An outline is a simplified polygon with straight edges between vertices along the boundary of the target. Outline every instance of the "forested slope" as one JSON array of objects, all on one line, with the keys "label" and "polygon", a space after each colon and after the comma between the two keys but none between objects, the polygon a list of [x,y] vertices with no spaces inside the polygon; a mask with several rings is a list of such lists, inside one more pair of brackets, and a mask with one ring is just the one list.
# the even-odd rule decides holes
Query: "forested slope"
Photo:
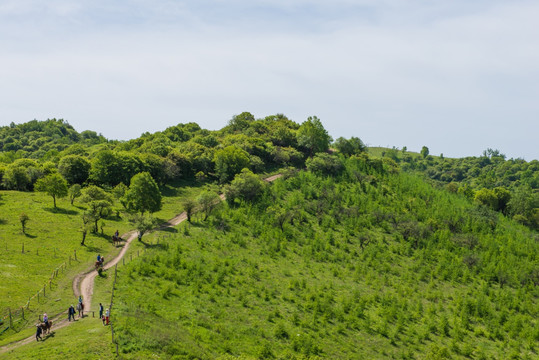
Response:
[{"label": "forested slope", "polygon": [[[532,359],[538,356],[539,329],[538,325],[539,243],[536,234],[487,208],[474,206],[463,196],[434,188],[416,176],[401,173],[391,164],[360,155],[333,164],[331,177],[308,161],[309,172],[301,172],[264,188],[251,200],[234,198],[203,221],[201,216],[182,228],[179,235],[163,240],[144,257],[120,270],[115,303],[116,331],[120,352],[127,358],[143,358],[150,355],[162,358],[420,358]],[[230,186],[251,189],[244,181]],[[228,189],[229,193],[238,194],[240,189]]]}]

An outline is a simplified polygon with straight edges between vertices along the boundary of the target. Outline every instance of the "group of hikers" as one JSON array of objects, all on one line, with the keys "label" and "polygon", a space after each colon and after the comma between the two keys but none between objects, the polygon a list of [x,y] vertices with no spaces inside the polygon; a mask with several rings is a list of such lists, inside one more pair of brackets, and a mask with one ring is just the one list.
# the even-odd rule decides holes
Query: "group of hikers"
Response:
[{"label": "group of hikers", "polygon": [[[37,329],[36,332],[36,341],[43,340],[41,336],[44,332],[49,332],[53,322],[49,320],[48,315],[44,312],[43,318],[43,322],[36,324]],[[102,321],[104,326],[109,324],[110,310],[107,308],[104,314],[104,307],[100,302],[99,307],[99,317]],[[78,299],[77,307],[76,308],[78,312],[79,318],[84,317],[84,305],[83,300],[81,294]],[[75,309],[72,304],[68,309],[68,321],[75,320]],[[104,258],[98,253],[96,264],[100,264],[101,267],[104,263]],[[118,233],[118,231],[115,232]]]}]

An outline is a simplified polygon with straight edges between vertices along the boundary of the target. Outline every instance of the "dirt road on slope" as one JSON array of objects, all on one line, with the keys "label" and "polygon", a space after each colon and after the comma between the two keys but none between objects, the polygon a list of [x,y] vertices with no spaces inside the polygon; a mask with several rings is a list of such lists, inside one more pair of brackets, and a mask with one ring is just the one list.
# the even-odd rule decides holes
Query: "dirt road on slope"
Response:
[{"label": "dirt road on slope", "polygon": [[[96,270],[91,271],[80,274],[75,277],[73,281],[73,292],[77,298],[81,294],[82,296],[85,310],[90,311],[93,292],[94,282],[95,278],[98,274]],[[116,265],[123,257],[127,251],[131,243],[137,236],[137,231],[133,230],[121,236],[127,240],[119,254],[104,265],[104,269],[108,269]],[[34,335],[29,337],[0,347],[0,354],[4,353],[29,343],[36,340]],[[186,220],[187,216],[186,212],[183,212],[155,229],[158,230],[175,226]],[[54,331],[71,324],[65,317],[68,311],[66,311],[52,318]],[[283,174],[277,174],[264,179],[268,183],[280,178]],[[220,194],[220,199],[225,200],[224,194]]]}]

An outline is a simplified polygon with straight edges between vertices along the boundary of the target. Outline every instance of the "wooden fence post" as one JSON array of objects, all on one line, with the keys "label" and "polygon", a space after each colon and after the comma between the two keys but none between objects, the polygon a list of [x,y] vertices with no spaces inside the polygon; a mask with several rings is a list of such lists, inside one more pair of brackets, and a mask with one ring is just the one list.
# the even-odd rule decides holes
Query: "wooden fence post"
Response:
[{"label": "wooden fence post", "polygon": [[21,307],[22,314],[22,318],[24,321],[24,307]]},{"label": "wooden fence post", "polygon": [[124,266],[125,264],[125,257],[122,257],[122,260]]},{"label": "wooden fence post", "polygon": [[22,254],[24,254],[24,243],[22,243]]},{"label": "wooden fence post", "polygon": [[12,316],[10,308],[8,308],[9,316],[10,329],[11,327],[12,329],[13,325]]},{"label": "wooden fence post", "polygon": [[39,290],[37,293],[37,300],[39,304]]},{"label": "wooden fence post", "polygon": [[46,286],[44,285],[43,289],[44,295],[42,296],[46,297]]},{"label": "wooden fence post", "polygon": [[74,250],[74,257],[75,261],[77,261],[76,250]]}]

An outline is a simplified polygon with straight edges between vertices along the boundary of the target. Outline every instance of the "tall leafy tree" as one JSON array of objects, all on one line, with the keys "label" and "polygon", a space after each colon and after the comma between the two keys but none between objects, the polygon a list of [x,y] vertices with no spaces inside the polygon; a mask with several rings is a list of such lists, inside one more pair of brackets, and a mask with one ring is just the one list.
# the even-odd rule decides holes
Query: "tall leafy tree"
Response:
[{"label": "tall leafy tree", "polygon": [[81,196],[82,194],[81,189],[81,185],[79,184],[73,184],[68,190],[68,194],[70,201],[71,205],[73,205],[75,199]]},{"label": "tall leafy tree", "polygon": [[82,156],[76,155],[68,155],[63,157],[60,161],[58,166],[58,170],[70,184],[81,184],[85,182],[88,178],[91,166],[90,162],[86,158]]},{"label": "tall leafy tree", "polygon": [[68,186],[67,182],[61,175],[57,173],[53,173],[43,178],[37,180],[35,186],[35,190],[46,193],[51,196],[52,196],[53,200],[54,208],[56,208],[56,197],[60,198],[68,196]]},{"label": "tall leafy tree", "polygon": [[236,174],[240,173],[242,169],[248,167],[250,163],[249,156],[247,152],[235,146],[227,146],[226,148],[216,151],[214,157],[215,165],[215,169],[219,178],[221,182],[225,182],[232,179]]},{"label": "tall leafy tree", "polygon": [[131,180],[129,188],[125,195],[126,204],[128,209],[142,213],[142,214],[147,211],[151,213],[155,212],[161,209],[162,196],[158,186],[152,176],[147,172],[143,172],[134,176]]},{"label": "tall leafy tree", "polygon": [[87,205],[88,209],[86,213],[87,217],[91,219],[94,223],[94,227],[93,231],[96,232],[98,231],[98,221],[103,218],[107,217],[110,213],[112,204],[113,203],[112,198],[106,191],[99,187],[94,185],[91,185],[83,190],[83,195],[80,200]]},{"label": "tall leafy tree", "polygon": [[337,150],[343,154],[347,156],[356,155],[366,151],[366,147],[364,143],[360,139],[356,137],[352,137],[348,140],[342,137],[340,137],[335,141],[334,145]]},{"label": "tall leafy tree", "polygon": [[228,202],[233,203],[235,199],[241,199],[247,201],[254,201],[263,191],[265,187],[265,183],[256,175],[248,169],[243,169],[240,174],[237,174],[231,184],[226,188],[225,193]]},{"label": "tall leafy tree", "polygon": [[3,175],[2,182],[6,189],[22,191],[28,190],[31,185],[31,180],[27,172],[23,167],[15,166],[8,166],[5,171]]},{"label": "tall leafy tree", "polygon": [[298,145],[306,149],[311,157],[316,153],[326,151],[329,149],[329,145],[332,140],[331,136],[328,133],[323,126],[321,122],[316,116],[312,116],[300,126],[297,132],[297,137]]}]

